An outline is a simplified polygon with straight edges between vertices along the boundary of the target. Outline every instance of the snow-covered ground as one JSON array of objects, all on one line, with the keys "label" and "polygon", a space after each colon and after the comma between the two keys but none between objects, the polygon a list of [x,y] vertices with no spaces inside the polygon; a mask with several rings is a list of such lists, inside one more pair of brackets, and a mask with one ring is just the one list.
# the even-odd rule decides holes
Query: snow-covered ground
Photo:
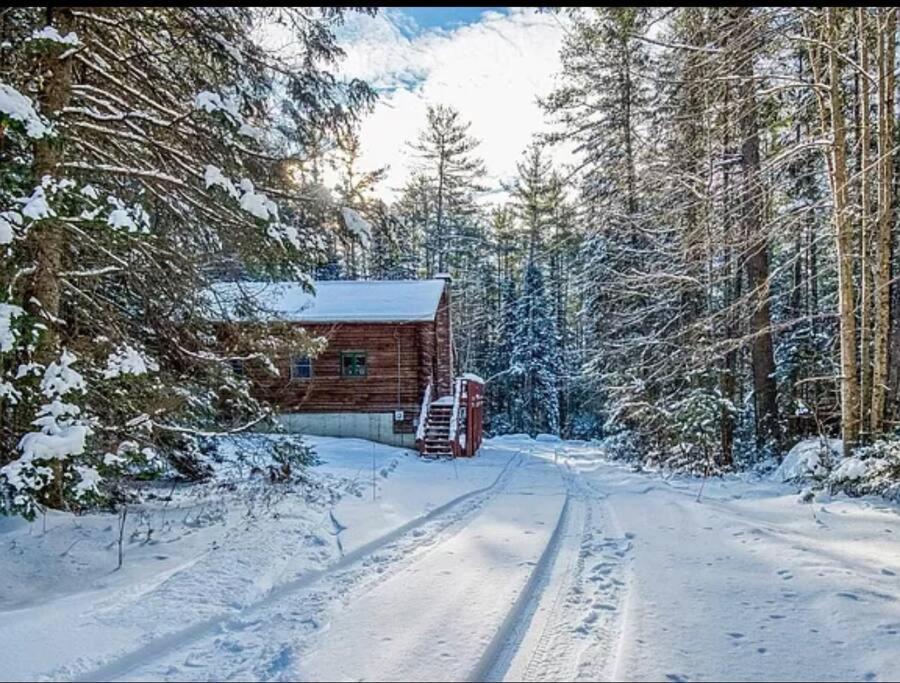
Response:
[{"label": "snow-covered ground", "polygon": [[336,501],[325,488],[271,494],[260,488],[248,504],[247,490],[194,492],[137,508],[126,519],[123,568],[116,571],[117,520],[108,516],[53,514],[32,524],[0,519],[0,680],[347,680],[897,680],[900,676],[900,544],[897,508],[873,499],[821,499],[811,504],[798,503],[796,486],[736,477],[706,482],[698,502],[701,480],[644,474],[604,460],[602,448],[582,443],[509,437],[488,441],[477,459],[425,462],[410,452],[353,439],[312,438],[322,460],[314,476],[342,494]]}]

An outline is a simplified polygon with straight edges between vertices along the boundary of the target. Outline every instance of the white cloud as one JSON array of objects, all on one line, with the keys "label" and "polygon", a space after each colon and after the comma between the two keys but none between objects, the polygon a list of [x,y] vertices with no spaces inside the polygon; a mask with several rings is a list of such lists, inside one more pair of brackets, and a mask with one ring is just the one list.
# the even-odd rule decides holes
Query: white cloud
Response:
[{"label": "white cloud", "polygon": [[[425,122],[427,104],[449,104],[459,109],[464,119],[472,122],[470,133],[482,142],[479,151],[488,169],[488,184],[494,186],[513,177],[517,161],[535,133],[546,129],[545,118],[535,99],[554,90],[559,69],[559,52],[564,32],[559,17],[529,9],[512,9],[509,14],[485,12],[480,21],[450,30],[428,30],[413,36],[403,30],[405,18],[395,11],[380,12],[376,17],[354,16],[348,21],[342,41],[348,56],[341,64],[342,75],[365,79],[383,92],[373,113],[365,119],[360,130],[363,146],[362,165],[368,169],[389,165],[390,171],[380,190],[386,199],[392,198],[408,177],[414,161],[405,142],[415,139]],[[565,149],[555,153],[557,162],[569,159]]]}]

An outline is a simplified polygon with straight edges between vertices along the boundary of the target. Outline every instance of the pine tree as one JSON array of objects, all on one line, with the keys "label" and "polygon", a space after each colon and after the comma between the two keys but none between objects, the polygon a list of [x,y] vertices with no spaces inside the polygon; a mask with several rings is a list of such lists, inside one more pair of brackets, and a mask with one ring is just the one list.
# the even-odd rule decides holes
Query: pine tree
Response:
[{"label": "pine tree", "polygon": [[541,269],[535,262],[529,262],[525,269],[522,287],[516,307],[517,321],[513,346],[511,364],[515,369],[516,385],[514,396],[514,426],[533,435],[541,432],[559,434],[558,380],[560,369],[560,362],[556,324],[551,303],[548,298]]},{"label": "pine tree", "polygon": [[426,125],[411,148],[419,160],[421,174],[417,180],[426,182],[432,209],[423,216],[428,220],[421,226],[424,235],[426,276],[430,277],[437,273],[450,271],[453,264],[447,255],[458,251],[459,241],[467,239],[466,230],[476,222],[475,195],[483,190],[479,179],[485,174],[483,162],[473,154],[479,143],[467,133],[471,124],[462,121],[457,110],[447,105],[428,106]]},{"label": "pine tree", "polygon": [[[15,8],[4,13],[0,39],[6,46],[0,72],[0,177],[0,426],[0,510],[32,515],[39,505],[76,505],[103,495],[103,479],[130,461],[103,457],[136,437],[178,466],[194,428],[252,424],[267,415],[228,370],[229,354],[263,361],[276,340],[267,330],[240,336],[223,356],[207,317],[206,285],[226,271],[258,276],[302,278],[313,265],[306,255],[316,248],[316,225],[306,220],[316,201],[296,191],[289,174],[291,146],[309,142],[315,134],[350,124],[373,95],[363,82],[339,83],[327,67],[342,54],[332,34],[342,12],[328,9],[311,13],[283,8],[102,8]],[[299,54],[293,64],[268,52],[253,37],[260,22],[280,21],[293,29]],[[290,111],[289,140],[272,126],[269,112],[280,107]],[[314,350],[311,340],[300,333],[284,337],[285,343]],[[138,465],[147,455],[132,454]]]},{"label": "pine tree", "polygon": [[[338,174],[338,182],[335,191],[342,211],[346,216],[346,208],[351,210],[369,224],[368,232],[351,229],[347,224],[346,219],[342,221],[339,239],[348,277],[352,279],[363,276],[374,275],[374,271],[383,272],[389,265],[393,225],[385,205],[376,199],[374,192],[376,185],[383,180],[387,169],[381,168],[370,171],[360,170],[361,142],[356,129],[340,130],[336,137],[335,151],[330,162]],[[377,266],[369,263],[370,246],[376,251],[379,262]]]}]

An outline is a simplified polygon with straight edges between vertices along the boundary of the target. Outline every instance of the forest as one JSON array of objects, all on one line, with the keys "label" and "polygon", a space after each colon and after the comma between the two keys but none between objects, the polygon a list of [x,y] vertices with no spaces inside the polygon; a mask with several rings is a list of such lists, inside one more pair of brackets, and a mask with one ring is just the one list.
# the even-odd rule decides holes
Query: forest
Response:
[{"label": "forest", "polygon": [[[368,82],[341,77],[338,30],[353,10],[344,8],[21,8],[0,8],[0,512],[33,518],[44,507],[80,510],[126,500],[131,482],[170,469],[190,478],[204,477],[204,436],[248,430],[266,421],[273,409],[253,398],[230,361],[272,358],[288,345],[314,356],[321,343],[308,335],[261,327],[222,350],[204,310],[203,290],[221,280],[419,279],[451,274],[456,368],[486,378],[487,434],[542,433],[582,440],[603,439],[622,457],[702,475],[772,466],[803,437],[838,438],[864,468],[851,484],[858,493],[900,493],[900,254],[897,250],[897,8],[687,7],[550,9],[566,27],[556,88],[539,101],[550,128],[520,152],[516,177],[498,187],[487,185],[479,141],[455,102],[433,102],[407,143],[417,170],[389,203],[377,192],[386,172],[361,167],[359,127],[379,95]],[[266,43],[262,28],[273,24],[292,37],[291,55]],[[574,164],[554,164],[552,150],[571,145]],[[300,448],[278,456],[301,466],[308,453]]]}]

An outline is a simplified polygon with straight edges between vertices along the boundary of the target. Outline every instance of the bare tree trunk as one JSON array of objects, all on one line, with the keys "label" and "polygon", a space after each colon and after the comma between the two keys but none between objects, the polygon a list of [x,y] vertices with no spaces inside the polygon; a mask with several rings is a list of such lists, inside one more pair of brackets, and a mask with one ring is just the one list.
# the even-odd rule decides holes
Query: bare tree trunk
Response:
[{"label": "bare tree trunk", "polygon": [[879,206],[877,235],[875,239],[874,304],[874,337],[871,411],[871,431],[874,436],[884,432],[884,426],[890,357],[889,350],[891,315],[890,294],[894,190],[893,178],[894,113],[896,8],[883,9],[878,28],[879,109],[878,152],[878,202]]},{"label": "bare tree trunk", "polygon": [[[731,174],[729,165],[725,165],[722,170],[723,231],[725,238],[724,260],[725,268],[723,308],[731,309],[739,296],[740,270],[735,261],[729,241],[728,232],[732,224],[731,205]],[[724,359],[724,367],[720,377],[720,390],[724,399],[736,405],[736,380],[738,361],[738,350],[733,348],[726,352]],[[732,412],[723,406],[720,413],[722,464],[727,467],[734,463],[734,443],[735,421]],[[723,137],[722,146],[724,155],[730,152],[730,85],[726,83],[723,87],[722,130]],[[737,337],[736,315],[732,309],[726,312],[725,334],[729,340]]]},{"label": "bare tree trunk", "polygon": [[753,297],[750,321],[752,370],[756,405],[756,432],[758,445],[779,440],[779,430],[776,381],[769,298],[769,267],[768,244],[762,223],[763,213],[763,195],[760,174],[760,148],[758,124],[758,108],[754,75],[754,59],[757,39],[751,8],[739,8],[736,17],[743,46],[737,54],[737,72],[739,76],[739,126],[741,137],[742,180],[740,218],[748,248],[745,260],[745,269]]},{"label": "bare tree trunk", "polygon": [[849,454],[859,438],[859,389],[856,347],[855,288],[853,276],[854,264],[853,248],[854,244],[853,226],[850,220],[849,209],[846,139],[841,78],[842,64],[836,51],[839,47],[839,33],[837,24],[842,10],[838,8],[827,8],[823,37],[827,50],[811,44],[809,48],[815,83],[823,83],[823,72],[827,67],[828,75],[827,97],[818,94],[823,130],[826,134],[830,131],[833,138],[827,158],[833,201],[833,219],[838,262],[838,276],[840,339],[841,428],[845,454]]},{"label": "bare tree trunk", "polygon": [[[49,218],[43,220],[28,232],[28,249],[34,260],[35,269],[25,284],[25,307],[30,314],[43,319],[48,329],[40,336],[37,357],[47,362],[54,355],[57,343],[56,323],[60,310],[60,285],[59,274],[62,268],[62,258],[64,247],[64,236],[63,227],[56,219]],[[72,58],[59,59],[64,46],[49,47],[41,56],[37,65],[41,76],[41,86],[38,96],[43,114],[53,120],[56,114],[66,106],[71,96]],[[34,141],[33,181],[37,187],[45,176],[54,177],[61,158],[61,148],[55,138],[45,137]],[[60,34],[65,35],[75,27],[71,11],[64,9],[47,8],[47,24],[57,28]]]},{"label": "bare tree trunk", "polygon": [[870,212],[871,204],[869,183],[870,171],[869,167],[870,161],[869,93],[870,87],[868,78],[869,60],[867,20],[868,9],[859,6],[857,10],[857,20],[860,67],[863,73],[857,76],[859,92],[859,113],[860,173],[861,177],[860,198],[860,392],[859,410],[860,436],[862,443],[867,441],[868,416],[872,397],[872,369],[870,335],[872,306],[871,273],[868,254],[870,249],[871,233],[871,223]]}]

